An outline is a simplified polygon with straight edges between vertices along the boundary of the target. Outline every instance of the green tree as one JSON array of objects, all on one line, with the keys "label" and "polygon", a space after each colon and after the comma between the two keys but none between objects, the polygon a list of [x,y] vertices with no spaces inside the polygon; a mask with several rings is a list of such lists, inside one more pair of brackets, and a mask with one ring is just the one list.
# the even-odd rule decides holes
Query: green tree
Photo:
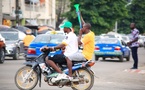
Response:
[{"label": "green tree", "polygon": [[86,22],[87,22],[91,23],[92,27],[92,31],[96,32],[94,33],[96,34],[107,33],[105,32],[111,31],[113,30],[115,23],[115,21],[117,21],[121,19],[126,16],[127,16],[128,12],[127,14],[127,8],[126,10],[125,6],[127,3],[127,1],[125,0],[70,0],[71,4],[70,5],[70,11],[66,13],[66,16],[73,24],[76,32],[78,32],[79,28],[79,23],[78,21],[76,12],[74,6],[76,4],[80,4],[80,9],[82,16],[85,21]]},{"label": "green tree", "polygon": [[130,33],[130,31],[129,26],[131,22],[137,23],[136,24],[136,25],[139,30],[141,34],[145,33],[145,28],[144,30],[145,26],[144,23],[145,25],[145,0],[132,0],[132,3],[126,8],[129,10],[129,14],[128,17],[122,19],[119,23],[120,26],[124,26],[119,28],[120,30],[118,31],[126,33]]}]

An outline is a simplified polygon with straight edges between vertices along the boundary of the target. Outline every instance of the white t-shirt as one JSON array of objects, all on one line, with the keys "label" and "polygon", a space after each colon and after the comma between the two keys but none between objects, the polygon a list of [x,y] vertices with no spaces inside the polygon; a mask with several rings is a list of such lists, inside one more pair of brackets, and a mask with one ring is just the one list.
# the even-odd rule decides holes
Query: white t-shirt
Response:
[{"label": "white t-shirt", "polygon": [[77,35],[76,37],[75,33],[71,32],[69,32],[66,36],[64,40],[61,42],[66,45],[64,55],[67,56],[71,55],[77,52],[78,50],[78,44]]}]

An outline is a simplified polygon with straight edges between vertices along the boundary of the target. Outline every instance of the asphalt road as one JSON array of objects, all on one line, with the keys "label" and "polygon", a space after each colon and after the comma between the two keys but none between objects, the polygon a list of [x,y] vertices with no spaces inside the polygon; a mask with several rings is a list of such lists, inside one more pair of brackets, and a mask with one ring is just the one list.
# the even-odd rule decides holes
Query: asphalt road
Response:
[{"label": "asphalt road", "polygon": [[[116,59],[108,59],[105,61],[98,59],[100,60],[95,62],[97,63],[91,68],[94,70],[96,76],[94,85],[92,89],[90,90],[145,90],[145,49],[143,48],[139,48],[138,52],[139,58],[139,69],[137,70],[132,70],[128,69],[131,68],[133,63],[132,57],[131,60],[129,62],[124,60],[124,62],[118,62],[118,60]],[[0,90],[18,90],[18,89],[15,85],[14,81],[14,77],[17,70],[22,67],[25,61],[22,57],[20,60],[13,60],[9,58],[8,57],[4,63],[5,64],[0,64]],[[42,80],[42,87],[38,87],[38,85],[33,89],[36,90],[72,90],[71,88],[67,87],[60,88],[53,86],[49,86]]]}]

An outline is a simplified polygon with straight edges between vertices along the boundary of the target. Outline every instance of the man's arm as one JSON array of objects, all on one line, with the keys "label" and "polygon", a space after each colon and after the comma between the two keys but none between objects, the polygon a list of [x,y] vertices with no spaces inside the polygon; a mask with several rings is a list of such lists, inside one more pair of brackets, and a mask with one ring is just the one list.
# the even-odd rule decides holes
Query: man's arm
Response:
[{"label": "man's arm", "polygon": [[81,45],[82,44],[81,40],[82,36],[82,28],[79,32],[78,39],[78,44]]},{"label": "man's arm", "polygon": [[78,36],[78,44],[81,45],[82,44],[81,40],[81,36]]},{"label": "man's arm", "polygon": [[59,45],[54,47],[54,51],[56,49],[60,49],[65,47],[65,44],[59,44]]},{"label": "man's arm", "polygon": [[134,40],[130,41],[130,45],[131,44],[135,42],[138,41],[138,37],[137,36]]},{"label": "man's arm", "polygon": [[133,43],[137,41],[138,41],[139,38],[137,36],[135,39],[127,43],[128,47],[129,46]]},{"label": "man's arm", "polygon": [[65,47],[65,44],[59,44],[58,46],[52,47],[51,48],[46,46],[41,48],[40,47],[40,51],[42,51],[44,49],[48,50],[50,48],[51,51],[55,51],[56,49],[60,49]]},{"label": "man's arm", "polygon": [[84,26],[82,25],[86,23],[85,22],[82,16],[83,15],[80,15],[81,19],[82,26]]}]

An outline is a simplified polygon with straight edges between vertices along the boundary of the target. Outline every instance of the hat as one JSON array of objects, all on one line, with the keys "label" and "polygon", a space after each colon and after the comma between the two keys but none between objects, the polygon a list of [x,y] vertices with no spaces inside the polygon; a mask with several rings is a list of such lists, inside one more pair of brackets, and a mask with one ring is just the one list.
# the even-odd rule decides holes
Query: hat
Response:
[{"label": "hat", "polygon": [[72,28],[72,23],[68,21],[65,21],[67,22],[63,22],[65,23],[59,27],[62,28],[66,28],[64,27],[68,28]]}]

